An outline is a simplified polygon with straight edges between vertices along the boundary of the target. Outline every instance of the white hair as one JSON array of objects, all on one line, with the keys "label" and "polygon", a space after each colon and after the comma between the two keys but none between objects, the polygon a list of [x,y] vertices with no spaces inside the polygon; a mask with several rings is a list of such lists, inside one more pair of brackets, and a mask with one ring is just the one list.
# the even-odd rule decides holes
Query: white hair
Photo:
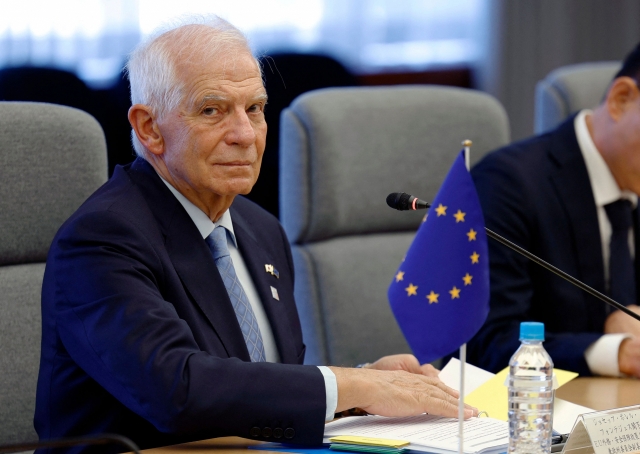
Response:
[{"label": "white hair", "polygon": [[[142,104],[150,107],[152,114],[160,120],[166,113],[178,107],[185,97],[185,84],[178,75],[177,64],[197,59],[198,62],[209,61],[235,54],[238,50],[252,53],[247,39],[241,31],[222,18],[214,15],[208,16],[184,16],[160,27],[134,49],[130,55],[126,67],[130,83],[132,104]],[[132,129],[132,143],[137,155],[144,158],[146,150]],[[257,67],[262,72],[260,63],[256,60]]]}]

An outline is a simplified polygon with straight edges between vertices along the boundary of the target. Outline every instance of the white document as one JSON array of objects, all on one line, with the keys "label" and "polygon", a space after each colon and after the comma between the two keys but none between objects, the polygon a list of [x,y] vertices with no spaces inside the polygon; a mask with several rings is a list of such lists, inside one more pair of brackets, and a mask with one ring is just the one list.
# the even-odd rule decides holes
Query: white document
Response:
[{"label": "white document", "polygon": [[554,397],[553,430],[560,434],[567,434],[571,432],[579,416],[586,413],[594,412],[594,410],[587,407],[582,406]]},{"label": "white document", "polygon": [[[469,394],[496,374],[486,371],[471,364],[467,363],[465,365],[465,375],[464,394],[465,396]],[[439,378],[443,383],[459,392],[460,376],[460,361],[456,358],[451,358],[447,364],[439,373]]]},{"label": "white document", "polygon": [[[595,410],[566,401],[558,398],[554,398],[553,430],[557,433],[562,434],[566,434],[570,433],[578,417],[582,414],[594,412]],[[488,380],[494,376],[494,374],[467,363],[465,366],[465,396],[484,384]],[[438,377],[448,386],[459,392],[460,372],[460,361],[456,358],[452,358],[440,372]]]},{"label": "white document", "polygon": [[[458,453],[458,420],[454,418],[447,418],[424,414],[417,416],[394,418],[378,416],[348,417],[326,424],[324,436],[324,442],[329,444],[329,438],[342,435],[362,436],[406,441],[410,442],[409,448],[413,450],[441,454]],[[508,426],[506,422],[488,418],[472,418],[464,422],[464,452],[468,454],[484,454],[504,452],[508,444]]]}]

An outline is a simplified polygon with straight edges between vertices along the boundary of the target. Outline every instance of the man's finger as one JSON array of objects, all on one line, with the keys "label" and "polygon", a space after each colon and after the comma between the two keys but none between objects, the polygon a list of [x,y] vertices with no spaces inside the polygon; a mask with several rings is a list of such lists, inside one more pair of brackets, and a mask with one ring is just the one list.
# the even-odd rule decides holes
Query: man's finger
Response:
[{"label": "man's finger", "polygon": [[421,366],[420,367],[421,373],[424,375],[432,377],[438,377],[439,372],[440,371],[430,364],[425,364]]},{"label": "man's finger", "polygon": [[401,359],[406,371],[416,374],[422,374],[422,370],[420,365],[417,359],[412,355],[404,355]]},{"label": "man's finger", "polygon": [[[439,381],[433,384],[438,388],[438,390],[445,394],[433,395],[435,397],[447,396],[443,399],[450,403],[453,403],[457,408],[459,396],[459,392],[449,387],[442,382],[438,380]],[[479,412],[477,408],[465,403],[464,405],[465,409],[465,417],[477,416]],[[469,410],[469,416],[466,416],[467,410]]]},{"label": "man's finger", "polygon": [[436,387],[450,395],[456,398],[459,398],[459,392],[450,387],[446,385],[437,377],[431,377],[423,376],[423,381]]},{"label": "man's finger", "polygon": [[[447,417],[458,417],[458,400],[453,398],[447,394],[439,395],[426,396],[424,402],[424,411],[431,414],[441,415]],[[478,410],[473,407],[465,406],[464,413],[464,418],[467,419],[478,415]]]}]

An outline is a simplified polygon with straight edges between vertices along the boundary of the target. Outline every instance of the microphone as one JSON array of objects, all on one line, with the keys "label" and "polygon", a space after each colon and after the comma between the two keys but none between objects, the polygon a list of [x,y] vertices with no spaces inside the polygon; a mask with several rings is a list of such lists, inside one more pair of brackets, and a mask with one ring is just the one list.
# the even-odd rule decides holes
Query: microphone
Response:
[{"label": "microphone", "polygon": [[386,199],[386,202],[389,207],[396,209],[400,211],[411,210],[426,209],[431,206],[428,202],[424,201],[406,193],[395,192],[388,195]]},{"label": "microphone", "polygon": [[[519,246],[500,235],[485,227],[487,236],[510,248],[535,263],[560,277],[593,296],[610,305],[622,311],[636,320],[640,321],[640,315],[637,314],[608,296],[601,293],[584,283]],[[399,210],[413,210],[430,207],[430,204],[405,193],[391,193],[387,198],[387,204],[392,208]]]}]

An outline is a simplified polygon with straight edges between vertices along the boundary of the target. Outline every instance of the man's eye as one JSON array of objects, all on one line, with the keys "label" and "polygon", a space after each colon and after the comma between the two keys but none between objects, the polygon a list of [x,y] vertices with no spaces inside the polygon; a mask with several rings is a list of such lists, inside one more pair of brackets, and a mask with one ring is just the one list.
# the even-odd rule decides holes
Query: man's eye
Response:
[{"label": "man's eye", "polygon": [[248,110],[249,112],[256,113],[261,112],[264,108],[262,105],[258,104],[253,104],[255,105],[250,106]]},{"label": "man's eye", "polygon": [[213,107],[207,107],[203,109],[203,114],[208,116],[213,115],[216,113],[217,113],[217,109]]}]

